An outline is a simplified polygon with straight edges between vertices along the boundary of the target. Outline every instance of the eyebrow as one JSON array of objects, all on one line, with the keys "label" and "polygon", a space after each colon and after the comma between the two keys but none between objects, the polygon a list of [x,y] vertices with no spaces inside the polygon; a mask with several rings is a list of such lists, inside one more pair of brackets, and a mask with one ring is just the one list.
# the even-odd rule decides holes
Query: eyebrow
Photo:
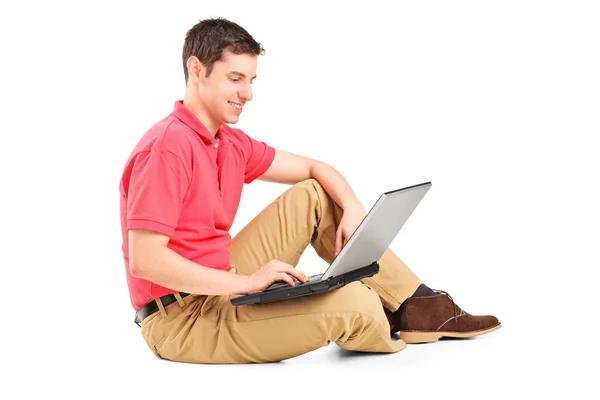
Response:
[{"label": "eyebrow", "polygon": [[[234,71],[229,72],[232,74],[238,75],[244,78],[246,78],[246,75],[240,72]],[[256,75],[251,79],[255,79],[257,77]]]}]

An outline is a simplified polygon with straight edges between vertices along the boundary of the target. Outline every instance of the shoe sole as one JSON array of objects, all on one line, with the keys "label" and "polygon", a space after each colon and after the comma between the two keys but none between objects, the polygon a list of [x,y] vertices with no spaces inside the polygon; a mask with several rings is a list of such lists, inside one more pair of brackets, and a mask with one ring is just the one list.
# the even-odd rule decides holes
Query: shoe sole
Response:
[{"label": "shoe sole", "polygon": [[492,327],[483,330],[467,332],[455,332],[433,331],[430,332],[426,331],[400,331],[400,337],[406,344],[425,343],[436,342],[441,337],[465,338],[469,338],[486,334],[498,330],[503,326],[500,323]]}]

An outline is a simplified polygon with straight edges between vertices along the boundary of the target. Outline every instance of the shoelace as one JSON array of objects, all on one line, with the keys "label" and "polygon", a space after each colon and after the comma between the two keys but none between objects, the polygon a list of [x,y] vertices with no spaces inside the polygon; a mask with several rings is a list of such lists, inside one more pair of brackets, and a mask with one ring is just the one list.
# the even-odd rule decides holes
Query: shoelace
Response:
[{"label": "shoelace", "polygon": [[452,303],[452,307],[454,318],[456,324],[456,328],[458,331],[459,327],[459,322],[457,318],[456,310],[456,306],[453,299],[450,295],[450,294],[442,290],[432,289],[435,292],[439,294],[443,294],[447,296],[451,301]]}]

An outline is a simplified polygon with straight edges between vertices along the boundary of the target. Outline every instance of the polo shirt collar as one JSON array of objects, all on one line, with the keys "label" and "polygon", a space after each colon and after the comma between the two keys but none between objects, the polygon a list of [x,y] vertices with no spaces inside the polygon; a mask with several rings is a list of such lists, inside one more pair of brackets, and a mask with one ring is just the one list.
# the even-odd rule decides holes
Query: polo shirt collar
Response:
[{"label": "polo shirt collar", "polygon": [[[217,141],[197,117],[183,104],[183,100],[177,100],[174,104],[174,109],[171,114],[177,118],[182,122],[189,127],[201,137],[206,144],[215,144]],[[222,124],[217,133],[220,140],[227,141],[223,134]]]}]

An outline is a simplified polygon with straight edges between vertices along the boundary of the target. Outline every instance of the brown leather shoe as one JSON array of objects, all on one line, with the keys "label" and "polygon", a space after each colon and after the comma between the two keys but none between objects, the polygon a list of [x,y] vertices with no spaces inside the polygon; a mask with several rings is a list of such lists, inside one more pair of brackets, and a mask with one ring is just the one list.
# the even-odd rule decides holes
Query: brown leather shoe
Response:
[{"label": "brown leather shoe", "polygon": [[460,338],[467,338],[486,334],[501,328],[501,324],[495,316],[475,316],[467,313],[457,306],[449,294],[443,291],[434,290],[438,295],[422,297],[412,297],[407,299],[396,312],[386,311],[391,328],[391,334],[400,331],[400,338],[407,343],[417,343],[436,342],[440,336]]}]

